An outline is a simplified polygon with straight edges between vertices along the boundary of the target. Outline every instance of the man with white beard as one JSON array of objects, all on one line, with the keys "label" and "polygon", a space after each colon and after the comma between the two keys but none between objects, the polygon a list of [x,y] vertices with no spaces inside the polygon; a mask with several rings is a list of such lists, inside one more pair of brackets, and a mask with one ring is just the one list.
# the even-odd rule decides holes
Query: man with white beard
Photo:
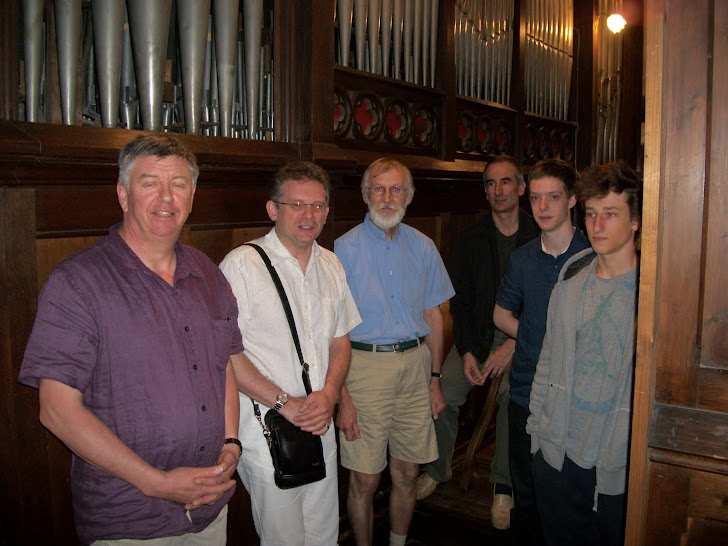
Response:
[{"label": "man with white beard", "polygon": [[364,173],[361,185],[362,196],[370,211],[363,222],[336,240],[334,249],[344,268],[350,288],[363,322],[350,332],[352,359],[346,383],[342,388],[337,424],[340,430],[341,465],[351,470],[348,494],[348,514],[358,546],[371,544],[373,528],[373,498],[383,470],[389,462],[392,485],[390,500],[390,545],[404,545],[416,500],[416,483],[420,465],[437,459],[438,453],[433,421],[445,406],[440,384],[443,355],[443,319],[439,305],[454,295],[454,290],[438,251],[432,240],[413,228],[401,223],[414,192],[412,177],[407,167],[392,158],[381,158],[370,165]]}]

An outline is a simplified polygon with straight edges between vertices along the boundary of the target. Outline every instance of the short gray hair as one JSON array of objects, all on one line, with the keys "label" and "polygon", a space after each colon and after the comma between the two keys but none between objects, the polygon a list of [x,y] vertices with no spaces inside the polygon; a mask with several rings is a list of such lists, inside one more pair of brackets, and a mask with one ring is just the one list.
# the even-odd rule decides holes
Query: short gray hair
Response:
[{"label": "short gray hair", "polygon": [[140,157],[153,156],[161,158],[174,156],[185,160],[188,164],[193,185],[196,184],[199,174],[199,170],[195,156],[187,147],[174,137],[164,134],[155,134],[153,135],[140,135],[129,142],[120,150],[118,162],[119,170],[118,181],[127,191],[129,187],[129,177],[135,161]]},{"label": "short gray hair", "polygon": [[378,159],[368,166],[363,175],[361,183],[361,191],[364,198],[368,203],[367,195],[367,191],[370,187],[370,183],[377,177],[392,170],[400,170],[405,176],[407,186],[406,191],[413,195],[415,190],[413,182],[413,178],[409,170],[404,164],[399,161],[389,157],[383,157]]}]

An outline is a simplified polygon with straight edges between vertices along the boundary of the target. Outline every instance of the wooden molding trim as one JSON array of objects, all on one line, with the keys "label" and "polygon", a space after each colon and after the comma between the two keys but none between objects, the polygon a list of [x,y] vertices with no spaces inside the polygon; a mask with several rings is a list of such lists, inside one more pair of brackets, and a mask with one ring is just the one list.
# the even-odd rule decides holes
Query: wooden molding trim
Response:
[{"label": "wooden molding trim", "polygon": [[648,447],[672,451],[679,451],[689,455],[695,455],[709,459],[722,460],[727,467],[725,448],[726,444],[726,437],[725,414],[701,409],[674,406],[663,404],[655,404],[653,409],[648,440]]}]

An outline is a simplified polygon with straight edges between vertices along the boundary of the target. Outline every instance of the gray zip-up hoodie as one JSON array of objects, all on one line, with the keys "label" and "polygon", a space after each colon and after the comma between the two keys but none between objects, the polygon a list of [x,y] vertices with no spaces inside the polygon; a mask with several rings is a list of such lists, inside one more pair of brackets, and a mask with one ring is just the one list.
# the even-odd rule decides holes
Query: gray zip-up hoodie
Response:
[{"label": "gray zip-up hoodie", "polygon": [[[596,255],[591,249],[586,249],[573,256],[564,266],[550,299],[546,332],[532,387],[529,408],[531,414],[528,419],[526,430],[531,436],[531,452],[536,453],[540,448],[546,462],[554,468],[561,471],[565,454],[574,380],[577,324],[576,319],[579,300],[586,279],[594,273],[597,264]],[[625,493],[626,487],[626,474],[631,416],[632,385],[634,366],[634,315],[630,315],[631,322],[620,369],[614,406],[610,410],[601,435],[601,448],[596,465],[597,489],[599,493],[614,495]]]}]

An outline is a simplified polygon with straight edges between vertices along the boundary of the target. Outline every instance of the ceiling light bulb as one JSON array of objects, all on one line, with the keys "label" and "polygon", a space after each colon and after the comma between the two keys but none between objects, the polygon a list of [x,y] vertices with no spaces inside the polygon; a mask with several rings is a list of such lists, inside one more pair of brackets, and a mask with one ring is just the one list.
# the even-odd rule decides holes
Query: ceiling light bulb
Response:
[{"label": "ceiling light bulb", "polygon": [[623,30],[626,25],[626,20],[619,14],[611,14],[607,19],[607,26],[614,34],[618,33]]}]

